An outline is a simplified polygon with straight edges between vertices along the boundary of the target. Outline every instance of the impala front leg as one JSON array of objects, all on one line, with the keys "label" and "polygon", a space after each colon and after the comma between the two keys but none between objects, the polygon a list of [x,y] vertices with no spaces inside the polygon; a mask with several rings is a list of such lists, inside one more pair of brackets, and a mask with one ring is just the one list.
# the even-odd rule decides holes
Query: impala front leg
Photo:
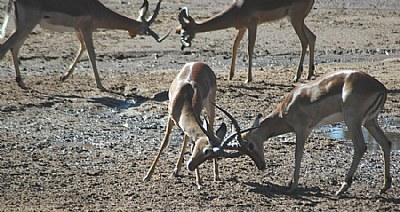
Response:
[{"label": "impala front leg", "polygon": [[100,80],[100,77],[97,70],[96,59],[95,51],[94,49],[92,36],[92,32],[90,31],[83,31],[82,34],[86,48],[88,52],[89,58],[93,69],[96,82],[97,88],[101,90],[102,91],[106,91],[108,90],[104,88]]},{"label": "impala front leg", "polygon": [[[200,175],[199,168],[196,168],[195,170],[196,180],[196,184],[198,189],[200,190],[202,187],[201,183],[202,185],[202,183]],[[191,152],[193,152],[195,146],[196,145],[192,144]]]},{"label": "impala front leg", "polygon": [[307,138],[311,131],[311,129],[306,129],[302,128],[300,129],[296,129],[296,139],[295,158],[295,168],[293,178],[289,184],[289,193],[293,192],[297,189],[300,175],[301,161],[303,156],[304,150],[305,140],[306,142]]},{"label": "impala front leg", "polygon": [[187,144],[190,138],[185,134],[183,139],[183,143],[179,157],[175,168],[172,174],[173,176],[177,177],[179,174],[179,172],[181,168],[183,162],[184,156],[187,146]]},{"label": "impala front leg", "polygon": [[153,162],[146,175],[143,179],[144,182],[150,181],[151,178],[154,172],[155,167],[161,155],[164,150],[168,145],[169,137],[171,133],[172,129],[174,125],[174,122],[171,117],[169,117],[167,123],[167,125],[164,137],[159,150]]}]

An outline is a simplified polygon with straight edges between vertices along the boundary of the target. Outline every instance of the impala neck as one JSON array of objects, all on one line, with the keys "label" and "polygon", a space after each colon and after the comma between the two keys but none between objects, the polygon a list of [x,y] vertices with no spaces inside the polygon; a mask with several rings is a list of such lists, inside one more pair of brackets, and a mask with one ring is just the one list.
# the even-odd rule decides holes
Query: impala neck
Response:
[{"label": "impala neck", "polygon": [[293,129],[287,122],[286,118],[281,116],[277,114],[271,114],[260,123],[260,128],[256,130],[253,134],[257,135],[257,137],[263,141],[265,141],[270,138],[276,136],[288,133],[293,131]]},{"label": "impala neck", "polygon": [[184,107],[182,111],[182,114],[179,121],[179,124],[182,129],[185,133],[187,135],[194,141],[198,138],[204,135],[204,134],[197,123],[196,118],[195,118],[193,109],[188,107]]},{"label": "impala neck", "polygon": [[172,115],[179,124],[179,126],[193,141],[204,134],[198,124],[196,119],[194,115],[196,114],[200,114],[202,107],[198,105],[197,91],[189,84],[185,84],[180,90],[180,96],[173,100],[175,105],[172,112]]},{"label": "impala neck", "polygon": [[97,15],[97,22],[95,25],[96,28],[111,29],[116,29],[129,31],[133,29],[138,28],[141,26],[140,22],[119,14],[112,11],[107,8],[106,13],[98,14]]},{"label": "impala neck", "polygon": [[204,21],[195,24],[195,31],[199,33],[200,32],[208,32],[213,31],[230,28],[237,26],[240,18],[237,13],[238,9],[236,6],[231,6],[231,7],[224,11]]}]

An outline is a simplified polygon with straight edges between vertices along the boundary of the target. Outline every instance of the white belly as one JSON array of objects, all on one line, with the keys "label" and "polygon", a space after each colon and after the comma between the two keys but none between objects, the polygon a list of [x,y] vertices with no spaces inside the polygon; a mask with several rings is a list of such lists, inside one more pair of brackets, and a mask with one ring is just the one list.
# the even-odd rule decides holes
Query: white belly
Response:
[{"label": "white belly", "polygon": [[342,112],[338,112],[340,113],[335,113],[322,119],[315,127],[317,127],[329,124],[333,124],[339,122],[344,121],[344,116]]},{"label": "white belly", "polygon": [[61,25],[54,25],[47,22],[42,19],[43,20],[39,23],[41,28],[42,28],[53,31],[58,32],[75,32],[76,30],[74,28]]},{"label": "white belly", "polygon": [[43,17],[39,23],[40,26],[45,29],[58,32],[76,32],[76,27],[77,29],[78,25],[84,17],[76,16],[72,16],[67,14],[54,12],[48,12],[44,14],[43,13]]}]

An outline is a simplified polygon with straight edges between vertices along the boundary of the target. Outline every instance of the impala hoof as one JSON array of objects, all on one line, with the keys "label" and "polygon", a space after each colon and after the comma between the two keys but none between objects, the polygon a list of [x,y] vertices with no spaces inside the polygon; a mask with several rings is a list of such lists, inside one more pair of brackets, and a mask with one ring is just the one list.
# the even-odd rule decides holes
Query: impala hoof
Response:
[{"label": "impala hoof", "polygon": [[144,183],[145,182],[149,182],[151,180],[151,176],[147,175],[143,178]]},{"label": "impala hoof", "polygon": [[25,90],[29,90],[29,86],[28,88],[24,83],[18,83],[18,85],[21,89]]},{"label": "impala hoof", "polygon": [[307,78],[307,80],[315,80],[316,78],[316,76],[315,75],[311,75],[310,77],[310,74]]},{"label": "impala hoof", "polygon": [[380,194],[382,194],[386,192],[391,186],[392,182],[392,177],[388,177],[385,181],[384,187],[380,190]]},{"label": "impala hoof", "polygon": [[176,168],[175,168],[172,174],[172,176],[177,177],[179,176],[179,170]]},{"label": "impala hoof", "polygon": [[342,194],[348,190],[351,185],[351,183],[344,182],[341,187],[336,193],[335,195],[337,196],[341,196]]},{"label": "impala hoof", "polygon": [[97,87],[100,91],[104,92],[108,92],[108,90],[101,85],[97,85]]},{"label": "impala hoof", "polygon": [[23,81],[22,78],[18,77],[17,76],[16,81],[18,85],[21,89],[27,90],[30,88],[26,86]]},{"label": "impala hoof", "polygon": [[291,181],[289,183],[289,188],[288,193],[292,194],[293,193],[297,190],[298,187],[299,186]]}]

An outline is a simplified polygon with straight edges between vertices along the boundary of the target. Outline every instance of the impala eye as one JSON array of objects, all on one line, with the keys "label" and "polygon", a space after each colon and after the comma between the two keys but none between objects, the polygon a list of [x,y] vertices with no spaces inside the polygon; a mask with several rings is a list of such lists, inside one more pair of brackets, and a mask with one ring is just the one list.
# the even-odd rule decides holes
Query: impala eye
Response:
[{"label": "impala eye", "polygon": [[204,155],[209,156],[212,152],[212,150],[210,149],[205,149],[204,151]]}]

